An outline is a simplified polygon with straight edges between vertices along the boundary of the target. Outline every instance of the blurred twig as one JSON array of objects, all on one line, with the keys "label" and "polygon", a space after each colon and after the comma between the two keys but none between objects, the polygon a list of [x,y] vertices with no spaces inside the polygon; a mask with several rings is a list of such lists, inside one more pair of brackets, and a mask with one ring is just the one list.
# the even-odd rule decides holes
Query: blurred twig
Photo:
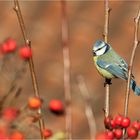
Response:
[{"label": "blurred twig", "polygon": [[8,55],[4,55],[3,58],[0,63],[0,73],[1,73],[5,65],[5,63],[8,59],[9,61],[9,56]]},{"label": "blurred twig", "polygon": [[20,86],[16,91],[14,95],[13,95],[11,100],[10,101],[9,103],[8,101],[9,106],[15,105],[17,98],[21,95],[22,89]]},{"label": "blurred twig", "polygon": [[95,139],[96,131],[96,123],[94,115],[92,110],[90,96],[84,80],[82,76],[78,76],[77,80],[78,78],[78,85],[82,95],[85,101],[86,106],[85,107],[85,113],[87,117],[89,127],[90,133],[90,138],[91,140]]},{"label": "blurred twig", "polygon": [[[24,21],[22,15],[20,8],[20,6],[18,0],[14,0],[14,7],[15,5],[14,9],[17,15],[19,24],[20,24],[20,26],[24,40],[26,46],[31,48],[31,41],[29,41],[28,37],[27,39],[27,35],[26,33]],[[34,93],[36,97],[40,98],[40,94],[39,92],[37,80],[34,67],[33,58],[31,57],[28,62],[29,64],[30,70],[32,81],[33,86],[34,90]],[[45,139],[43,134],[42,133],[42,132],[45,128],[45,126],[43,118],[41,117],[39,120],[39,122],[40,132],[42,140]],[[42,112],[40,107],[38,110],[38,114],[41,115],[42,115]]]},{"label": "blurred twig", "polygon": [[66,133],[67,139],[71,139],[71,123],[72,125],[71,116],[71,100],[70,83],[70,58],[69,54],[68,39],[68,24],[66,10],[67,10],[66,7],[66,2],[65,0],[61,0],[62,14],[62,41],[63,53],[64,69],[64,91],[65,95],[66,109]]},{"label": "blurred twig", "polygon": [[[25,73],[25,63],[23,63],[22,66],[23,67],[15,71],[15,73],[10,83],[10,86],[6,89],[8,89],[6,93],[4,95],[0,100],[0,111],[1,111],[6,100],[16,88],[17,85],[16,84],[17,78],[18,80],[23,73],[24,71]],[[16,97],[17,91],[14,96],[11,101],[14,100],[15,95]],[[4,63],[3,67],[5,65]],[[19,87],[18,89],[20,89]],[[9,105],[9,102],[8,103]]]},{"label": "blurred twig", "polygon": [[132,52],[129,66],[128,73],[128,77],[126,91],[125,99],[124,108],[124,116],[126,117],[128,113],[129,98],[130,92],[130,84],[132,72],[134,59],[135,58],[135,54],[138,44],[139,44],[138,37],[139,22],[140,18],[140,9],[139,7],[138,13],[135,19],[134,20],[135,25],[134,36],[134,43]]},{"label": "blurred twig", "polygon": [[[104,40],[107,44],[108,40],[108,35],[109,21],[109,12],[110,14],[109,1],[107,0],[103,1],[105,2],[105,19],[104,28],[104,32],[103,37],[104,35]],[[106,117],[109,116],[110,109],[109,104],[110,106],[110,101],[109,96],[110,98],[109,91],[109,85],[111,84],[111,80],[109,79],[105,79],[105,86],[106,90],[105,97],[105,115]]]}]

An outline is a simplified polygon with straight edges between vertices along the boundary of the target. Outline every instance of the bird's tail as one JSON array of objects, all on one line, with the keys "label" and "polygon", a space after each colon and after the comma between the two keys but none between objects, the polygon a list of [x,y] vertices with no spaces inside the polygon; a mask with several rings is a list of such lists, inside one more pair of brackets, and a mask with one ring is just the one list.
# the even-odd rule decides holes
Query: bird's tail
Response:
[{"label": "bird's tail", "polygon": [[140,96],[140,89],[136,84],[136,82],[132,79],[131,78],[130,86],[133,91],[134,91],[135,95]]}]

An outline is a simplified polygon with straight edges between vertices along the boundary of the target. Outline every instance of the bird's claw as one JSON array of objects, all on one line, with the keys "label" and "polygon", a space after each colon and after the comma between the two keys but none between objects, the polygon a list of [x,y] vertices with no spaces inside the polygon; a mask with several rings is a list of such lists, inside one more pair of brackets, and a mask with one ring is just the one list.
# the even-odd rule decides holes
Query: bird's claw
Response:
[{"label": "bird's claw", "polygon": [[113,84],[111,82],[111,79],[105,79],[104,86],[104,88],[107,84],[109,85]]}]

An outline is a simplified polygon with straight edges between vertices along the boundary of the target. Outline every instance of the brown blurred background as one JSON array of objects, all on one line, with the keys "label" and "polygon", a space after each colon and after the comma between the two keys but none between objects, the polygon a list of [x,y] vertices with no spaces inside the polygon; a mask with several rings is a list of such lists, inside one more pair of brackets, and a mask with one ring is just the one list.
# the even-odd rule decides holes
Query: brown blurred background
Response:
[{"label": "brown blurred background", "polygon": [[[69,41],[71,65],[71,83],[72,105],[72,117],[73,121],[72,126],[72,134],[74,139],[85,139],[89,138],[89,133],[87,121],[84,112],[85,105],[78,86],[76,77],[80,74],[84,77],[87,87],[91,96],[93,110],[97,126],[97,131],[104,130],[103,120],[104,114],[102,110],[104,106],[105,90],[103,86],[104,80],[97,72],[92,61],[92,44],[98,39],[102,39],[102,35],[104,26],[104,1],[82,1],[67,1],[67,5],[69,28]],[[20,3],[29,39],[32,41],[33,56],[39,85],[39,89],[44,102],[44,115],[46,126],[55,132],[65,130],[65,120],[64,116],[60,117],[55,116],[48,111],[47,105],[51,99],[60,99],[64,102],[63,72],[63,58],[61,42],[61,5],[59,1],[21,1]],[[133,44],[134,34],[134,17],[136,16],[140,2],[138,1],[129,1],[110,1],[109,5],[111,9],[109,29],[109,42],[118,53],[125,58],[126,61],[129,62]],[[23,40],[15,12],[13,10],[13,1],[0,1],[0,41],[2,42],[5,38],[10,37],[15,38],[20,46],[23,44]],[[113,80],[110,90],[111,94],[111,114],[114,115],[123,113],[124,99],[126,86],[126,82],[119,80]],[[28,99],[29,97],[33,96],[33,91],[30,74],[28,68],[26,74],[19,83],[23,87],[22,94],[16,102],[17,106],[22,107]],[[129,115],[132,120],[140,119],[140,114],[139,110],[140,102],[140,97],[135,96],[132,91],[130,98],[129,111]],[[139,61],[140,57],[140,47],[138,47],[133,71],[138,85],[140,85],[140,70],[139,72],[140,65]],[[28,127],[28,124],[22,126],[22,131],[26,134],[26,138],[38,138],[40,134],[32,132],[32,128]],[[21,119],[19,123],[22,123]]]}]

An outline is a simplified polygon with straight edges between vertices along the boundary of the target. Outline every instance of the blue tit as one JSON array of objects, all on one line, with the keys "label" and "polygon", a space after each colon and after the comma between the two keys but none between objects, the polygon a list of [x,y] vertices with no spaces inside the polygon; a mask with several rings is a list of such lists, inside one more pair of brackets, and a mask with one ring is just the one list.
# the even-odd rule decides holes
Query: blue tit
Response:
[{"label": "blue tit", "polygon": [[[93,46],[93,60],[98,71],[103,77],[109,80],[111,80],[113,78],[119,78],[125,80],[129,79],[128,78],[128,66],[124,59],[117,54],[110,45],[104,42],[105,41],[97,40]],[[131,78],[130,86],[136,95],[140,96],[140,89],[136,84],[135,80],[133,75]]]}]

